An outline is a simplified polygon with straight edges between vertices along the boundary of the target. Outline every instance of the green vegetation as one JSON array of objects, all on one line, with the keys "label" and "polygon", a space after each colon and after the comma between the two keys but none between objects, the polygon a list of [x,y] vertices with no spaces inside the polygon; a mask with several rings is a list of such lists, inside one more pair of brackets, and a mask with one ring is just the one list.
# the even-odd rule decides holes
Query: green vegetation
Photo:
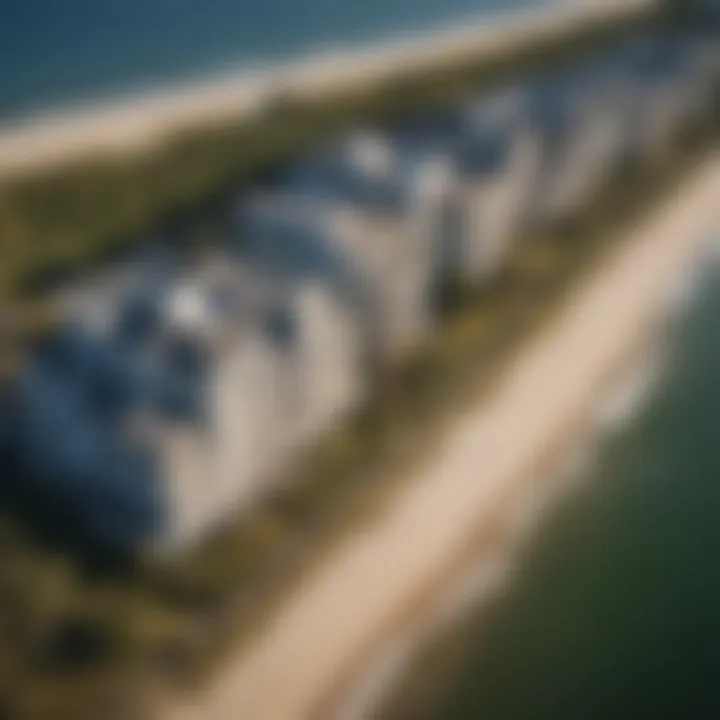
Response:
[{"label": "green vegetation", "polygon": [[397,122],[420,111],[449,104],[471,91],[520,73],[552,66],[658,21],[655,16],[641,15],[623,22],[604,22],[562,38],[548,38],[517,52],[500,54],[493,60],[453,62],[429,72],[409,72],[404,76],[361,92],[350,90],[318,101],[280,98],[260,117],[215,128],[182,133],[152,153],[120,159],[98,158],[0,184],[0,301],[27,300],[66,274],[80,272],[106,258],[132,249],[154,234],[168,235],[183,243],[205,243],[227,232],[217,217],[228,195],[269,174],[280,164],[308,149],[312,144],[350,125]]},{"label": "green vegetation", "polygon": [[489,392],[508,361],[554,312],[571,287],[622,240],[624,229],[672,193],[682,179],[714,145],[718,130],[715,116],[649,167],[626,169],[569,223],[519,242],[504,275],[490,289],[455,291],[443,324],[413,360],[391,372],[367,408],[314,451],[287,486],[249,518],[221,529],[203,545],[160,567],[136,562],[109,569],[107,560],[78,562],[76,553],[49,552],[43,539],[6,521],[0,528],[0,717],[46,720],[76,720],[93,715],[96,708],[123,708],[130,702],[140,703],[127,712],[137,718],[153,696],[145,694],[148,678],[171,678],[184,684],[200,681],[227,651],[259,629],[301,576],[310,572],[329,551],[381,508],[433,449],[460,410],[476,405],[483,392]]},{"label": "green vegetation", "polygon": [[[148,679],[200,681],[228,649],[258,630],[299,579],[318,565],[323,556],[381,508],[424,459],[462,408],[474,405],[482,393],[490,390],[507,361],[556,309],[570,287],[623,237],[622,229],[666,196],[714,142],[717,132],[715,117],[652,166],[624,171],[566,226],[533,233],[518,244],[506,272],[491,288],[453,290],[444,322],[416,358],[387,374],[370,404],[306,458],[287,486],[250,517],[220,529],[207,542],[165,566],[92,557],[77,547],[59,550],[55,537],[47,538],[47,524],[4,519],[0,531],[0,718],[27,720],[81,720],[107,708],[140,719],[152,697],[146,694]],[[237,189],[329,132],[360,121],[389,122],[450,102],[475,87],[567,59],[651,21],[644,18],[621,27],[600,27],[558,47],[550,44],[528,50],[522,57],[477,67],[439,69],[436,77],[408,77],[381,92],[308,104],[285,103],[258,122],[177,140],[157,155],[120,164],[96,163],[0,188],[0,240],[2,291],[8,299],[31,297],[61,270],[84,267],[129,246],[151,227],[177,229],[181,243],[206,242],[224,230],[213,218],[227,188]],[[36,497],[13,498],[14,518],[41,504]],[[43,325],[42,312],[33,321]]]}]

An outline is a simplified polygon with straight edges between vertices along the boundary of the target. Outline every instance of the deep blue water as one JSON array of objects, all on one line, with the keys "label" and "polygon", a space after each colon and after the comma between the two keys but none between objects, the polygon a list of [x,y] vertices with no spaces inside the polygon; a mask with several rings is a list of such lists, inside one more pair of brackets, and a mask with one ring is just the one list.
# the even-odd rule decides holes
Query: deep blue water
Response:
[{"label": "deep blue water", "polygon": [[376,41],[400,32],[425,29],[540,4],[548,0],[0,0],[0,119],[17,118],[31,112],[186,79],[200,78],[218,71],[300,53],[345,42]]},{"label": "deep blue water", "polygon": [[720,270],[714,269],[706,289],[679,330],[663,382],[632,422],[602,444],[598,460],[582,483],[547,519],[525,552],[517,574],[503,597],[460,621],[455,633],[471,649],[442,685],[441,693],[412,711],[412,719],[466,720],[710,720],[720,717],[720,355]]}]

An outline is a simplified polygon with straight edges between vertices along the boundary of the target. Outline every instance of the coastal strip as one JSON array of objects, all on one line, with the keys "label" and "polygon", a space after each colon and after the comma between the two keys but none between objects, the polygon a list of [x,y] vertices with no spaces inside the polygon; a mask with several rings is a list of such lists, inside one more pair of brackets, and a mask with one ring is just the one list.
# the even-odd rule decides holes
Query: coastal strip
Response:
[{"label": "coastal strip", "polygon": [[410,70],[415,73],[447,64],[471,60],[481,62],[535,42],[563,37],[582,28],[605,22],[621,21],[650,10],[657,4],[655,0],[562,0],[543,7],[514,13],[495,21],[486,19],[453,29],[388,41],[373,47],[326,51],[315,56],[218,77],[186,88],[159,90],[126,99],[82,107],[0,126],[0,179],[42,171],[95,156],[131,155],[153,150],[180,133],[250,118],[279,99],[310,99],[389,82]]},{"label": "coastal strip", "polygon": [[[453,634],[466,617],[478,615],[501,595],[511,591],[524,554],[546,516],[576,487],[589,479],[587,470],[595,464],[602,439],[627,423],[653,395],[662,378],[669,349],[663,345],[667,339],[667,313],[660,313],[661,321],[650,338],[639,337],[623,359],[600,380],[590,396],[589,404],[571,427],[558,430],[556,442],[545,449],[542,458],[533,459],[531,470],[517,482],[509,483],[506,495],[497,504],[492,524],[482,523],[452,564],[444,569],[431,589],[419,598],[414,610],[391,628],[368,657],[347,673],[347,681],[339,683],[324,707],[331,708],[322,714],[337,720],[362,720],[373,717],[394,718],[423,705],[426,695],[416,704],[412,692],[416,682],[433,684],[434,670],[441,676],[447,666],[451,671],[456,667],[457,657],[434,656],[434,642]],[[441,678],[429,691],[431,695],[445,688]],[[407,710],[404,693],[410,693]],[[429,690],[423,683],[421,693]]]},{"label": "coastal strip", "polygon": [[546,459],[595,407],[608,382],[655,321],[679,272],[692,261],[712,227],[718,222],[717,199],[720,195],[720,158],[713,153],[667,204],[629,234],[621,253],[577,290],[548,331],[516,360],[493,397],[461,421],[445,443],[444,450],[368,530],[341,548],[325,570],[309,579],[273,623],[246,651],[231,659],[205,692],[170,711],[173,718],[218,719],[230,717],[259,717],[277,720],[333,716],[386,641],[436,602],[448,581],[448,570],[458,571],[458,561],[483,528],[491,528],[513,488],[526,484],[529,474],[539,472]]}]

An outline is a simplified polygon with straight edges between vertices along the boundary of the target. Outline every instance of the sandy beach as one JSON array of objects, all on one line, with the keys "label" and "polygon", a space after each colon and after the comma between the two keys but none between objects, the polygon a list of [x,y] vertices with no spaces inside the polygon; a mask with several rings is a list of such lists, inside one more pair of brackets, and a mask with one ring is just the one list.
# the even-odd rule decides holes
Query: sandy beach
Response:
[{"label": "sandy beach", "polygon": [[443,450],[372,525],[342,546],[321,570],[309,577],[257,641],[227,663],[204,693],[170,710],[170,717],[180,719],[264,718],[278,720],[334,716],[385,642],[442,592],[448,574],[484,526],[492,526],[512,490],[540,476],[543,457],[579,426],[596,405],[609,380],[656,320],[683,267],[692,262],[710,232],[720,221],[717,204],[720,193],[720,157],[712,155],[685,184],[677,195],[629,235],[625,247],[581,286],[547,330],[520,355],[490,399],[460,419],[444,441]]},{"label": "sandy beach", "polygon": [[483,59],[533,40],[562,35],[586,24],[628,16],[654,4],[655,0],[559,0],[541,8],[515,13],[495,22],[484,20],[436,33],[397,38],[375,46],[336,50],[331,49],[294,61],[223,76],[189,87],[149,91],[140,96],[87,106],[0,126],[0,178],[41,170],[96,154],[129,154],[151,150],[179,131],[251,116],[280,92],[290,96],[311,96],[388,80],[411,68],[417,70],[469,58]]}]

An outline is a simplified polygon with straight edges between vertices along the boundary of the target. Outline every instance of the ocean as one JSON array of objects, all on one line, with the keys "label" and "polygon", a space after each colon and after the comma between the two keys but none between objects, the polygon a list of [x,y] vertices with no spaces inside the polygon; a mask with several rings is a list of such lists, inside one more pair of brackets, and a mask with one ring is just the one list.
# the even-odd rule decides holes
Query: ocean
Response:
[{"label": "ocean", "polygon": [[720,331],[720,264],[705,262],[692,281],[679,288],[677,301],[683,308],[658,361],[645,366],[645,381],[638,375],[629,388],[603,409],[606,431],[596,440],[569,488],[543,517],[503,575],[502,589],[466,610],[434,639],[425,655],[400,683],[381,717],[444,720],[638,720],[720,718],[720,568]]},{"label": "ocean", "polygon": [[146,90],[153,87],[199,80],[209,76],[352,43],[372,43],[398,35],[489,18],[526,7],[549,4],[550,0],[0,0],[0,121],[18,120],[33,114]]}]

